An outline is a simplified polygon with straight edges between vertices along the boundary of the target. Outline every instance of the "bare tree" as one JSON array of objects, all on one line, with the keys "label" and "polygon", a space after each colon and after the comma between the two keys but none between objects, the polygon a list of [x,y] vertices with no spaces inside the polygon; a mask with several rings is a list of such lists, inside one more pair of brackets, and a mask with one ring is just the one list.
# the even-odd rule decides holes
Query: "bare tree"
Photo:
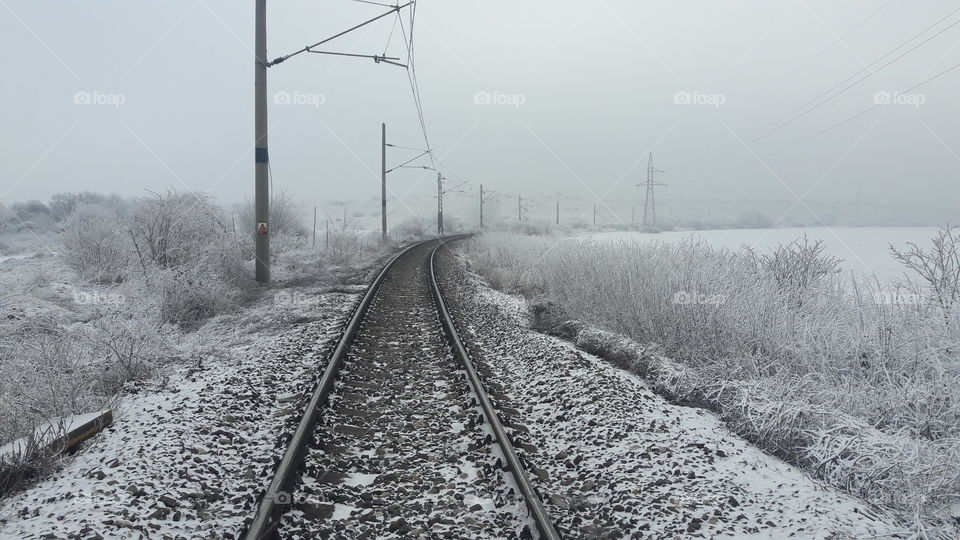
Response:
[{"label": "bare tree", "polygon": [[189,262],[195,257],[204,255],[211,242],[227,234],[226,230],[219,218],[219,213],[204,195],[169,190],[164,194],[156,194],[141,201],[133,217],[133,232],[137,245],[144,251],[143,255],[159,266],[165,268],[179,267]]},{"label": "bare tree", "polygon": [[960,227],[948,224],[938,230],[938,235],[934,238],[931,249],[925,250],[913,242],[908,243],[906,248],[898,249],[891,245],[890,249],[894,257],[908,268],[918,273],[931,289],[934,301],[946,312],[951,311],[955,306],[960,305]]},{"label": "bare tree", "polygon": [[112,282],[122,280],[130,259],[130,247],[122,227],[118,227],[119,216],[101,203],[80,205],[64,221],[65,228],[61,236],[63,243],[63,257],[68,266],[84,278],[105,282]]}]

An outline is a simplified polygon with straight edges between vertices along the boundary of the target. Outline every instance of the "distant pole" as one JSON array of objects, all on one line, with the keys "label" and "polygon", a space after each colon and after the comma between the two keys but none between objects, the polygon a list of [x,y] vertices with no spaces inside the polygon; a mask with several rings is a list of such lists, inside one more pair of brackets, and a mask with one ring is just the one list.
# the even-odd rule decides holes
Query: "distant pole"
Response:
[{"label": "distant pole", "polygon": [[386,178],[387,174],[386,153],[386,124],[382,122],[382,159],[381,192],[382,226],[382,238],[384,243],[386,243],[388,234],[387,227],[387,217]]},{"label": "distant pole", "polygon": [[594,203],[593,206],[593,225],[596,225],[596,203]]},{"label": "distant pole", "polygon": [[438,172],[437,185],[437,198],[438,204],[437,208],[438,216],[437,226],[439,235],[443,235],[443,195],[442,176],[440,172]]},{"label": "distant pole", "polygon": [[644,226],[648,225],[648,214],[652,219],[652,223],[656,224],[656,215],[654,193],[652,184],[653,176],[653,169],[652,152],[650,152],[648,160],[648,167],[643,221]]},{"label": "distant pole", "polygon": [[312,245],[315,249],[316,244],[317,222],[317,207],[316,204],[314,208],[313,225],[313,234]]},{"label": "distant pole", "polygon": [[479,217],[480,225],[479,225],[481,232],[483,229],[483,220],[484,200],[484,196],[483,187],[480,183],[480,210]]},{"label": "distant pole", "polygon": [[269,204],[269,175],[267,105],[267,45],[266,0],[256,0],[255,27],[255,228],[255,280],[261,284],[268,284],[270,280]]},{"label": "distant pole", "polygon": [[522,221],[522,196],[518,195],[518,221]]}]

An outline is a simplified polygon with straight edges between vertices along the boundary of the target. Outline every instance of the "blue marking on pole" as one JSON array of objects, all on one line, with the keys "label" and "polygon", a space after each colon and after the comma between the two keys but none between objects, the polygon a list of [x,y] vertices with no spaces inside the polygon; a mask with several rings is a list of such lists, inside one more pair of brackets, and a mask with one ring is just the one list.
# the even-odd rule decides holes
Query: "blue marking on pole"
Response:
[{"label": "blue marking on pole", "polygon": [[268,163],[269,159],[268,158],[268,149],[265,147],[257,147],[255,151],[255,163]]}]

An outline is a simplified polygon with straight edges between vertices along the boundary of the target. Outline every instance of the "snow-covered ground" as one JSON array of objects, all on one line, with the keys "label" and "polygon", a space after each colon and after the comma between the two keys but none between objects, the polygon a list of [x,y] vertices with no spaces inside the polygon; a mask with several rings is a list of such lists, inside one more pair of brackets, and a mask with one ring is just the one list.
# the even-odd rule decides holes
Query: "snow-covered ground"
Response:
[{"label": "snow-covered ground", "polygon": [[761,251],[768,250],[795,240],[806,234],[812,240],[823,240],[826,253],[842,260],[842,268],[859,276],[875,274],[880,281],[886,283],[904,276],[904,267],[891,256],[890,245],[901,248],[909,241],[927,247],[938,229],[931,227],[872,227],[856,228],[834,227],[814,227],[809,228],[708,230],[654,233],[626,232],[607,232],[590,234],[590,238],[605,241],[626,240],[659,241],[670,243],[682,242],[691,238],[702,239],[714,247],[738,251],[744,244]]},{"label": "snow-covered ground", "polygon": [[[712,538],[721,537],[782,538],[835,538],[891,536],[906,529],[895,517],[856,498],[819,483],[791,465],[763,453],[728,430],[716,416],[706,411],[671,404],[651,390],[642,378],[619,369],[564,342],[529,330],[525,301],[492,290],[461,268],[444,274],[445,294],[451,297],[455,318],[473,358],[481,364],[481,373],[513,431],[520,454],[532,467],[536,486],[562,531],[572,537],[599,537]],[[462,286],[455,293],[452,283]]]},{"label": "snow-covered ground", "polygon": [[187,359],[188,364],[168,372],[165,378],[143,386],[140,392],[123,397],[112,426],[86,443],[76,456],[66,458],[63,468],[35,486],[0,503],[0,538],[231,538],[252,515],[258,490],[267,486],[282,448],[277,439],[295,423],[326,362],[328,351],[355,300],[354,293],[325,293],[317,289],[301,288],[272,302],[267,298],[244,312],[215,318],[188,338],[197,342],[202,353]]}]

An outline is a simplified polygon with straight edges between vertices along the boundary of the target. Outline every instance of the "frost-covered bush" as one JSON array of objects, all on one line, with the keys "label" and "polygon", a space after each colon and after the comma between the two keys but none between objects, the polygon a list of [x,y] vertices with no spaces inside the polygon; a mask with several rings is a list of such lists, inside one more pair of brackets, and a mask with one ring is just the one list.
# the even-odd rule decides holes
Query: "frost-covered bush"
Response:
[{"label": "frost-covered bush", "polygon": [[357,223],[351,220],[339,223],[328,229],[325,236],[324,253],[325,258],[336,264],[345,264],[360,258],[364,247],[365,235],[360,231]]},{"label": "frost-covered bush", "polygon": [[162,321],[189,327],[208,318],[235,308],[239,299],[239,292],[220,275],[209,268],[201,267],[190,267],[162,270],[157,272],[152,276],[154,288],[157,292],[159,300],[159,314]]},{"label": "frost-covered bush", "polygon": [[84,331],[98,359],[95,367],[101,387],[100,392],[107,396],[119,391],[126,382],[145,380],[153,376],[172,354],[172,347],[170,340],[173,330],[153,317],[137,317],[123,310],[112,310],[95,319]]},{"label": "frost-covered bush", "polygon": [[[834,484],[911,512],[921,509],[928,512],[960,502],[960,475],[944,476],[944,471],[960,471],[960,308],[950,301],[952,259],[936,246],[927,267],[938,268],[929,286],[907,288],[902,298],[871,283],[862,283],[836,271],[836,261],[822,254],[822,246],[802,240],[781,247],[770,254],[717,250],[693,240],[679,245],[632,242],[608,243],[490,233],[473,241],[469,249],[471,264],[495,287],[557,305],[558,310],[597,327],[656,347],[688,370],[684,380],[672,376],[665,386],[697,393],[740,432],[781,455],[797,461]],[[896,461],[898,449],[912,449]]]},{"label": "frost-covered bush", "polygon": [[103,398],[94,391],[93,362],[95,357],[82,335],[73,330],[64,329],[50,320],[39,320],[16,328],[0,342],[0,436],[5,441],[25,435],[38,425],[50,418],[86,412],[99,406]]},{"label": "frost-covered bush", "polygon": [[430,230],[429,225],[426,219],[418,217],[412,217],[404,220],[399,223],[391,229],[391,233],[396,240],[402,242],[409,242],[418,241],[424,239]]},{"label": "frost-covered bush", "polygon": [[821,239],[811,242],[806,235],[786,245],[781,245],[768,254],[760,254],[748,249],[747,254],[752,258],[759,269],[774,280],[782,292],[798,305],[802,304],[808,295],[820,293],[817,289],[825,283],[830,276],[839,272],[840,260],[824,253],[825,245]]},{"label": "frost-covered bush", "polygon": [[131,244],[127,230],[122,226],[120,217],[116,210],[100,203],[79,205],[65,220],[61,238],[63,245],[62,255],[66,263],[83,278],[107,283],[122,280],[128,268],[131,256]]},{"label": "frost-covered bush", "polygon": [[916,272],[928,288],[934,301],[947,313],[960,306],[960,227],[949,225],[940,229],[929,250],[925,250],[915,243],[909,243],[907,248],[901,250],[891,247],[894,256],[907,267]]},{"label": "frost-covered bush", "polygon": [[139,257],[164,269],[192,264],[198,257],[205,259],[211,246],[223,243],[226,237],[226,228],[222,222],[219,212],[204,195],[184,192],[169,191],[164,194],[157,194],[139,201],[131,224]]}]

